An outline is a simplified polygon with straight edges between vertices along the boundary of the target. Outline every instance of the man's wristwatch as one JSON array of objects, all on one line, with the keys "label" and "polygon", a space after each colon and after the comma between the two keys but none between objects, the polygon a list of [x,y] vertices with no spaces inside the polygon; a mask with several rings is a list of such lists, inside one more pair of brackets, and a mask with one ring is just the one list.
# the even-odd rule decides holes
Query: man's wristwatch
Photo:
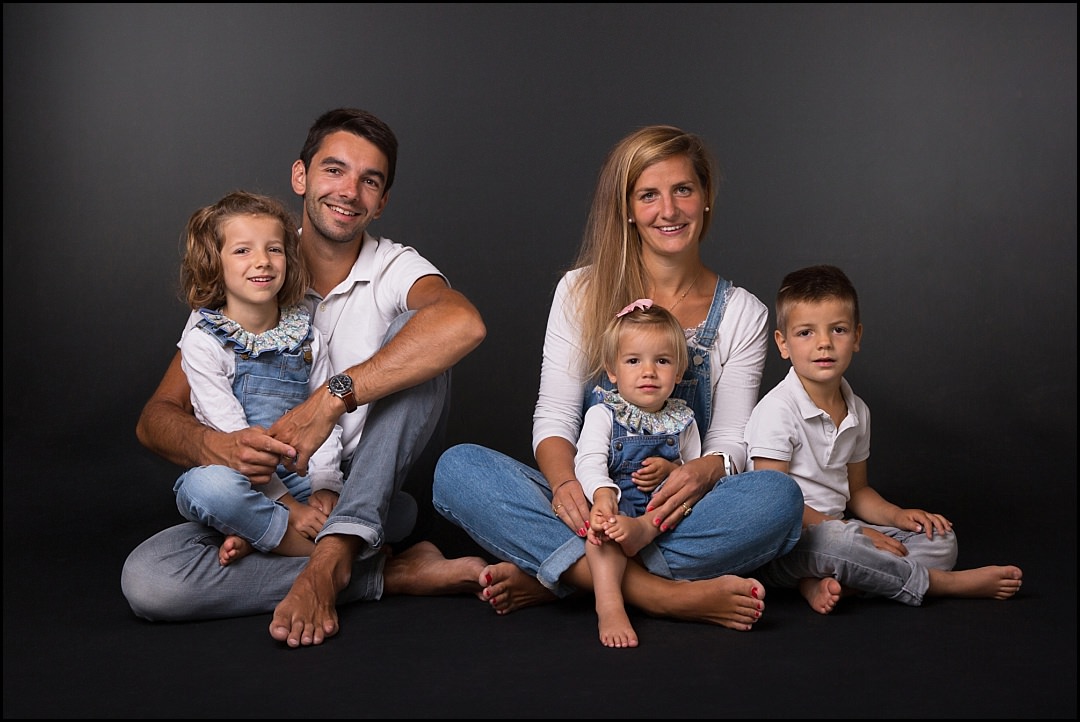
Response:
[{"label": "man's wristwatch", "polygon": [[346,413],[350,413],[356,410],[358,406],[354,392],[354,388],[352,378],[347,374],[343,373],[332,376],[329,380],[327,386],[328,391],[333,395],[343,400],[346,407]]}]

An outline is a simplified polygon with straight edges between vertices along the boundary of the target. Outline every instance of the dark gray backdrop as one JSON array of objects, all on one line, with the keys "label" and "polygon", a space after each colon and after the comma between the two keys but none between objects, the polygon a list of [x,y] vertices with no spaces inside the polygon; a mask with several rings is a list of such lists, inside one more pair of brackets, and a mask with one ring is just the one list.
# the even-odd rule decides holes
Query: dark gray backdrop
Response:
[{"label": "dark gray backdrop", "polygon": [[[546,312],[555,281],[574,255],[601,157],[620,136],[642,124],[671,122],[707,138],[726,176],[704,252],[708,264],[769,303],[784,272],[824,261],[844,267],[860,290],[866,332],[849,379],[873,409],[875,432],[870,480],[893,497],[962,518],[970,501],[1010,514],[1076,506],[1076,5],[340,4],[4,4],[4,433],[6,539],[56,514],[61,495],[76,494],[78,510],[132,543],[178,518],[169,491],[177,470],[139,447],[132,432],[139,412],[171,358],[186,310],[175,296],[180,234],[190,212],[237,187],[279,195],[299,209],[287,179],[311,121],[329,107],[356,104],[389,121],[402,145],[389,209],[372,230],[420,249],[479,307],[489,327],[486,342],[455,369],[450,441],[475,441],[526,459]],[[79,468],[111,469],[108,485],[80,486]],[[772,349],[762,392],[786,370]],[[9,463],[29,457],[36,474],[15,476]],[[1001,473],[965,474],[975,458]],[[1018,477],[1035,463],[1049,473]]]}]

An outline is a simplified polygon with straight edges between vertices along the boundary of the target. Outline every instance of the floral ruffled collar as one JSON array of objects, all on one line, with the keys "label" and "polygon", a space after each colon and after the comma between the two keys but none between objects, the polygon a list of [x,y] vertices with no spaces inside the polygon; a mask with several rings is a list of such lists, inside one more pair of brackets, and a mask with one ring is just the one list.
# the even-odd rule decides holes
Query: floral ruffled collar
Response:
[{"label": "floral ruffled collar", "polygon": [[681,399],[669,398],[658,412],[648,412],[627,401],[616,391],[610,391],[596,385],[595,391],[600,394],[602,403],[611,409],[615,420],[633,432],[644,434],[677,434],[683,431],[694,418],[693,410]]},{"label": "floral ruffled collar", "polygon": [[308,340],[310,333],[310,318],[306,309],[299,305],[281,309],[279,325],[257,335],[242,328],[238,323],[219,312],[205,308],[199,309],[204,320],[199,324],[207,332],[220,338],[222,342],[234,344],[236,353],[245,353],[253,357],[266,352],[295,352]]}]

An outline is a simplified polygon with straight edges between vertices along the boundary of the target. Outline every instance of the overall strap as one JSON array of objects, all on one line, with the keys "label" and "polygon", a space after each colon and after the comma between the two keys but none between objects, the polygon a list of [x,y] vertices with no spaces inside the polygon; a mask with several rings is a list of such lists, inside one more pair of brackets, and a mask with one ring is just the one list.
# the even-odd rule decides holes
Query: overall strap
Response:
[{"label": "overall strap", "polygon": [[716,339],[719,326],[723,317],[729,292],[733,284],[729,281],[721,277],[716,284],[714,295],[707,318],[701,329],[695,337],[696,345],[705,349],[710,348]]}]

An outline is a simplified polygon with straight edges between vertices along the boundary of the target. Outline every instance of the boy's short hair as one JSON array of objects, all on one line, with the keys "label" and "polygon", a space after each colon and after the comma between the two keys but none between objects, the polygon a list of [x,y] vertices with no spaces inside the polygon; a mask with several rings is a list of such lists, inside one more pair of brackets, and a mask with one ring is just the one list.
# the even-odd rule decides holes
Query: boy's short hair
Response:
[{"label": "boy's short hair", "polygon": [[787,274],[782,281],[776,299],[775,310],[778,330],[784,333],[790,311],[796,304],[806,302],[818,302],[830,299],[835,299],[848,304],[851,308],[854,325],[858,326],[860,322],[860,313],[857,293],[852,283],[841,269],[832,265],[823,264],[806,267]]}]

